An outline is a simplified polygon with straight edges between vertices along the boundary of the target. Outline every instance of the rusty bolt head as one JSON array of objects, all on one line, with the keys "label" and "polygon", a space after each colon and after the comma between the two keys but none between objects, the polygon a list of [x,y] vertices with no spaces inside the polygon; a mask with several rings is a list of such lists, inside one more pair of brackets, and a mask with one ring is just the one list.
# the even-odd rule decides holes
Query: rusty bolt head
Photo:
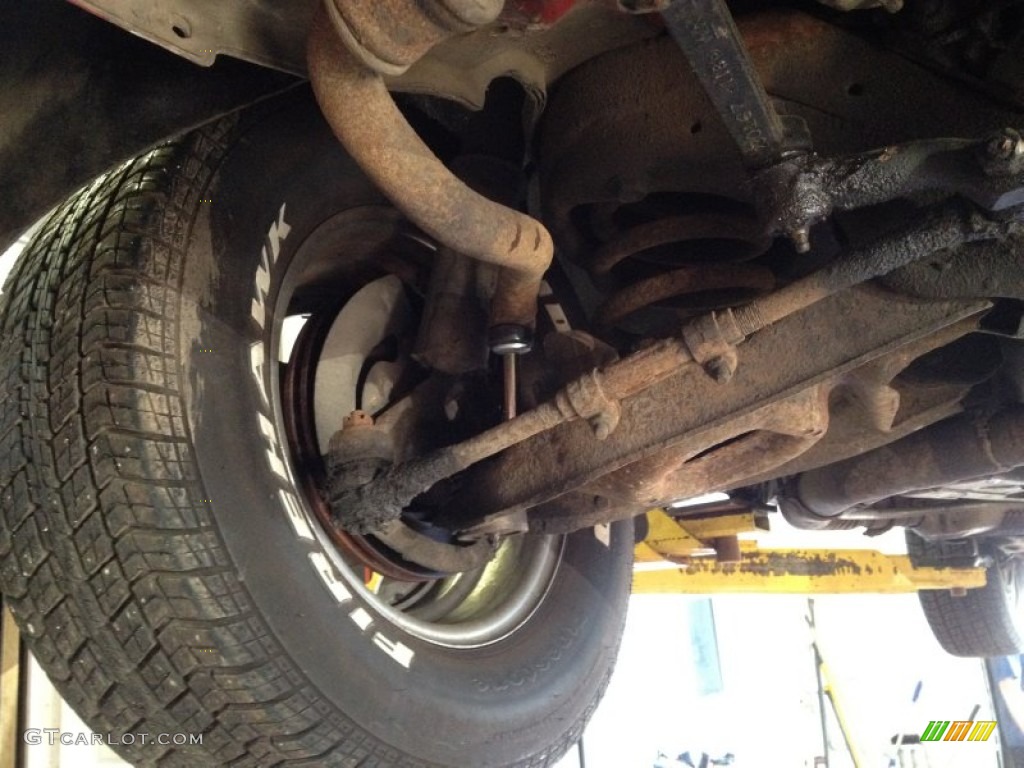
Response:
[{"label": "rusty bolt head", "polygon": [[960,598],[967,596],[967,589],[963,587],[952,587],[950,590],[950,596]]},{"label": "rusty bolt head", "polygon": [[374,427],[374,420],[369,414],[361,410],[354,410],[343,419],[343,429],[359,428]]},{"label": "rusty bolt head", "polygon": [[805,225],[792,230],[787,233],[796,251],[801,254],[807,253],[811,250],[810,235],[809,227]]},{"label": "rusty bolt head", "polygon": [[620,405],[617,400],[605,399],[601,410],[588,420],[598,440],[605,440],[612,434],[618,425],[621,415]]},{"label": "rusty bolt head", "polygon": [[605,440],[611,435],[612,428],[608,420],[599,416],[591,419],[591,424],[594,431],[595,435],[598,440]]},{"label": "rusty bolt head", "polygon": [[719,383],[725,383],[729,381],[735,372],[736,366],[736,361],[734,357],[722,355],[708,360],[704,367],[706,372]]}]

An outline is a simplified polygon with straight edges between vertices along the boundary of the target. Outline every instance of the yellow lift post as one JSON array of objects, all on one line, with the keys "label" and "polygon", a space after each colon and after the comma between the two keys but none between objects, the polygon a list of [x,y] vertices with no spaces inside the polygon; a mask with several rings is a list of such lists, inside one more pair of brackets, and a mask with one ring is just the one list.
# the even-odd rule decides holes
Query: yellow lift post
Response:
[{"label": "yellow lift post", "polygon": [[[636,594],[674,593],[679,594],[754,593],[809,594],[871,593],[884,594],[906,593],[926,589],[946,589],[956,591],[982,587],[986,584],[984,568],[943,568],[914,566],[906,555],[888,555],[872,550],[763,549],[754,542],[738,540],[739,534],[758,530],[753,512],[744,512],[709,518],[676,519],[659,509],[648,513],[649,531],[644,541],[637,545],[633,589]],[[670,563],[678,567],[657,567]]]}]

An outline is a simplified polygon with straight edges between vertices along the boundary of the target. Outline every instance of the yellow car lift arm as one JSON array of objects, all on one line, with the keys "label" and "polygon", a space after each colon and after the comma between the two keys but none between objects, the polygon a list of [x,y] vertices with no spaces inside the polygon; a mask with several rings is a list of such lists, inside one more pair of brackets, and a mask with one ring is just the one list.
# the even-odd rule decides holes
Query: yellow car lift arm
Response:
[{"label": "yellow car lift arm", "polygon": [[644,541],[637,545],[633,592],[640,594],[668,593],[699,594],[730,593],[832,594],[843,593],[906,593],[926,589],[949,589],[955,591],[984,587],[985,568],[916,567],[906,555],[889,555],[869,550],[758,549],[753,542],[740,542],[736,537],[739,533],[756,530],[753,513],[743,513],[707,519],[676,520],[659,509],[648,513],[649,532]]}]

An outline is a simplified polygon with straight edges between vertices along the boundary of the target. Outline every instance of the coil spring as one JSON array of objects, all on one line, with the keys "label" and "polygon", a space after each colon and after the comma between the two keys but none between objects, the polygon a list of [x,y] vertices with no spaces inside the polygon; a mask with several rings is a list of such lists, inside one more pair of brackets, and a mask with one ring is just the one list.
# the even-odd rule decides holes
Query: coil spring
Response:
[{"label": "coil spring", "polygon": [[[617,234],[594,253],[590,268],[599,283],[614,272],[618,277],[626,271],[620,268],[627,260],[635,262],[629,271],[634,281],[614,291],[598,310],[596,320],[602,329],[621,328],[629,330],[630,320],[643,310],[654,307],[671,309],[680,316],[742,304],[773,289],[775,281],[772,272],[766,267],[744,263],[764,253],[770,245],[770,239],[752,216],[738,213],[691,213],[666,217],[638,224]],[[636,272],[650,272],[653,267],[654,273],[635,277]],[[706,247],[709,240],[716,247]]]}]

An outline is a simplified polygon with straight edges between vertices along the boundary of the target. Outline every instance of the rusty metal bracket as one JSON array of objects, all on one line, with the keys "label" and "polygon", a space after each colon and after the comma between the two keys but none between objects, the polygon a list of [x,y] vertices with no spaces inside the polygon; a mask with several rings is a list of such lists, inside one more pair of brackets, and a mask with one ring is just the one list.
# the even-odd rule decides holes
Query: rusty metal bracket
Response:
[{"label": "rusty metal bracket", "polygon": [[556,397],[556,404],[562,414],[570,418],[580,418],[588,420],[593,428],[596,438],[603,441],[613,432],[618,425],[621,413],[619,401],[606,392],[599,372],[594,370],[569,383]]},{"label": "rusty metal bracket", "polygon": [[712,312],[687,323],[682,330],[683,339],[695,362],[702,366],[712,378],[723,383],[727,382],[732,378],[738,364],[738,357],[736,346],[744,340],[745,335],[737,324],[735,315],[731,312]]}]

